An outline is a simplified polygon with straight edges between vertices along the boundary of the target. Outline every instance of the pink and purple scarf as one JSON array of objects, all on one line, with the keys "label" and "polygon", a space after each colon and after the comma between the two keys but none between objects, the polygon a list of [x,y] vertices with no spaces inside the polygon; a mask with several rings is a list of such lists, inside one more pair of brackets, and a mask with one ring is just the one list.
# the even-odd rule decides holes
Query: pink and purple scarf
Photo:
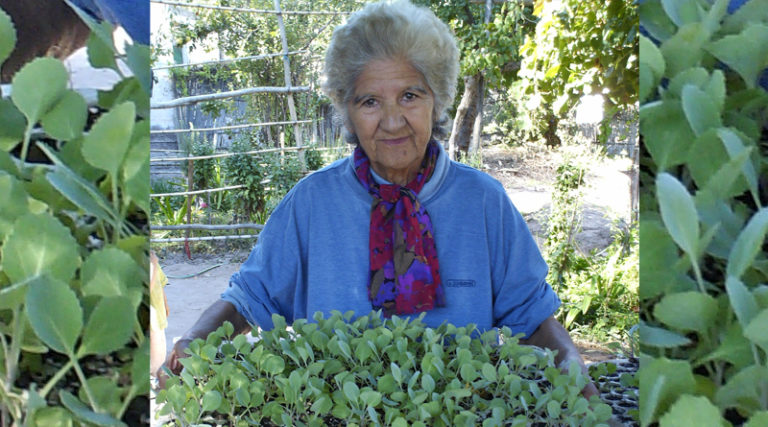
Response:
[{"label": "pink and purple scarf", "polygon": [[434,171],[439,150],[435,140],[429,142],[424,160],[416,177],[407,186],[378,184],[372,177],[369,158],[358,145],[354,153],[355,172],[362,185],[373,197],[371,210],[369,246],[370,270],[368,294],[374,310],[382,309],[385,316],[410,314],[445,306],[445,297],[439,273],[439,266],[430,217],[416,197]]}]

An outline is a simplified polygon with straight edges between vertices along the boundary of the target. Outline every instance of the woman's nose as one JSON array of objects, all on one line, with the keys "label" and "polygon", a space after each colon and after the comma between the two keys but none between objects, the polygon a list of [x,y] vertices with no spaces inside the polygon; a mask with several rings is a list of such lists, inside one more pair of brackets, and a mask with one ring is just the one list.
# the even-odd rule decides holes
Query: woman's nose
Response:
[{"label": "woman's nose", "polygon": [[402,111],[399,105],[387,103],[383,106],[382,111],[383,116],[382,117],[380,125],[384,130],[390,130],[394,131],[400,129],[405,123],[405,119]]}]

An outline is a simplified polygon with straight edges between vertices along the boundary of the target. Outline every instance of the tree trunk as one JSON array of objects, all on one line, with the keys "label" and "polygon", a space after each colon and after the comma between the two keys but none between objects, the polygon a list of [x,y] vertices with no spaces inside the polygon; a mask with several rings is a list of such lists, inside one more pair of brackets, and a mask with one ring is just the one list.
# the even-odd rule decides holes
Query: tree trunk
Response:
[{"label": "tree trunk", "polygon": [[561,145],[561,141],[560,137],[556,133],[559,121],[559,118],[553,113],[551,105],[546,105],[547,115],[547,127],[544,133],[545,142],[547,146],[552,147],[558,147]]},{"label": "tree trunk", "polygon": [[480,75],[464,76],[464,92],[460,103],[456,112],[451,133],[448,144],[448,151],[449,157],[454,161],[457,157],[457,151],[461,150],[466,153],[472,133],[472,129],[477,111],[478,84]]},{"label": "tree trunk", "polygon": [[479,74],[476,98],[476,114],[474,119],[472,137],[468,149],[468,155],[472,156],[475,155],[482,155],[482,129],[483,125],[482,120],[484,101],[485,81],[483,75]]}]

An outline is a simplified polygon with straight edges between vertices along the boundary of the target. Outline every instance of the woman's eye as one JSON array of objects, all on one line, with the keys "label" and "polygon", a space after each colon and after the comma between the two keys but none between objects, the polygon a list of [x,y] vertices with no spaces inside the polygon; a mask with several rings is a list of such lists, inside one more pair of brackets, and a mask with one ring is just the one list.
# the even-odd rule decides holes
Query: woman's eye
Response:
[{"label": "woman's eye", "polygon": [[376,105],[376,101],[374,99],[370,98],[363,101],[361,105],[367,107],[371,107]]},{"label": "woman's eye", "polygon": [[417,98],[417,95],[411,92],[406,92],[403,97],[407,100],[412,100]]}]

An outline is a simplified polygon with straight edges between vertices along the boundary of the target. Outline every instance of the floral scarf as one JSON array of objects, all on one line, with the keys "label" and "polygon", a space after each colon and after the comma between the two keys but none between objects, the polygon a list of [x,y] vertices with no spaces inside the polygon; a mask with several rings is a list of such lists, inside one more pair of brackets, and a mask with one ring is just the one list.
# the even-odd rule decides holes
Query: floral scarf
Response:
[{"label": "floral scarf", "polygon": [[416,197],[434,171],[439,150],[436,142],[432,140],[428,145],[425,158],[416,177],[405,186],[378,184],[372,177],[369,159],[359,145],[354,151],[355,172],[362,185],[374,197],[371,208],[369,245],[370,270],[368,294],[374,310],[382,309],[385,316],[390,317],[394,314],[401,315],[430,310],[437,306],[445,306],[445,297],[439,273],[439,266],[430,217]]}]

